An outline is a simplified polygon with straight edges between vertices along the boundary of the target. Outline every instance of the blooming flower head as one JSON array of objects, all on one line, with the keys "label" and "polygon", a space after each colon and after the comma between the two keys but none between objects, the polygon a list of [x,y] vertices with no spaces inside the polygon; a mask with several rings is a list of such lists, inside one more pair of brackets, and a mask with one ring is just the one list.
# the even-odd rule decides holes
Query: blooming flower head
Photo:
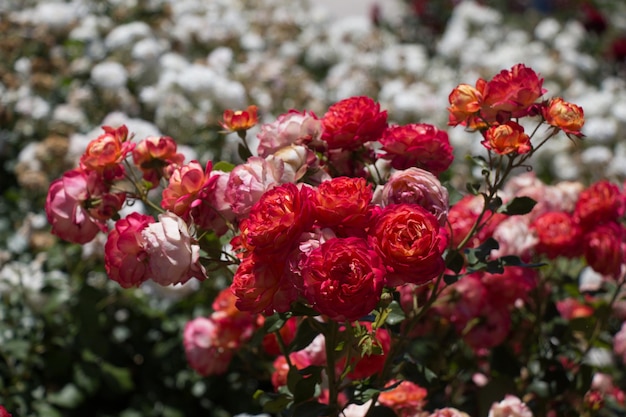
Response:
[{"label": "blooming flower head", "polygon": [[449,115],[449,125],[455,126],[459,124],[466,124],[468,120],[480,110],[482,99],[482,94],[478,89],[467,84],[460,84],[450,93],[449,98],[450,107],[448,107]]},{"label": "blooming flower head", "polygon": [[468,417],[470,416],[466,413],[454,408],[446,407],[447,408],[438,409],[436,410],[432,413],[427,416],[428,417]]},{"label": "blooming flower head", "polygon": [[405,170],[397,171],[392,174],[382,190],[381,203],[383,207],[393,204],[403,204],[403,203],[420,205],[434,215],[438,220],[441,227],[446,224],[448,208],[448,191],[433,174],[425,170],[416,167],[412,167]]},{"label": "blooming flower head", "polygon": [[528,153],[531,149],[530,138],[524,131],[523,127],[517,123],[512,121],[505,122],[507,123],[493,125],[484,132],[484,139],[481,143],[488,149],[493,151],[500,155],[504,155],[513,153],[518,154]]},{"label": "blooming flower head", "polygon": [[572,103],[566,102],[561,97],[551,99],[542,109],[543,116],[548,124],[560,129],[567,134],[582,136],[581,130],[584,124],[584,112],[582,108]]},{"label": "blooming flower head", "polygon": [[528,406],[517,397],[512,395],[506,395],[502,401],[493,404],[490,409],[488,417],[533,417],[533,414]]},{"label": "blooming flower head", "polygon": [[368,218],[368,211],[373,194],[371,186],[362,178],[338,177],[327,181],[322,182],[317,188],[314,197],[314,209],[316,220],[321,228],[329,227],[336,231],[346,229],[346,228],[363,230]]},{"label": "blooming flower head", "polygon": [[110,181],[123,177],[124,173],[124,169],[121,163],[129,152],[131,152],[135,144],[128,141],[128,131],[127,126],[123,125],[116,129],[108,126],[103,127],[104,133],[89,143],[84,153],[80,159],[80,165],[86,170],[92,170],[101,174],[105,180]]},{"label": "blooming flower head", "polygon": [[[392,389],[381,392],[378,398],[380,403],[394,410],[399,417],[410,417],[415,416],[418,412],[422,410],[426,402],[427,390],[408,380],[404,380]],[[398,383],[396,380],[390,380],[386,385],[388,387]]]},{"label": "blooming flower head", "polygon": [[[92,240],[101,231],[106,231],[104,220],[111,217],[113,213],[120,209],[124,200],[123,195],[112,194],[100,192],[105,188],[99,176],[94,172],[88,173],[81,169],[68,171],[60,178],[56,180],[51,184],[47,195],[45,207],[48,221],[52,226],[52,233],[69,242],[83,244]],[[106,217],[107,212],[110,216]]]},{"label": "blooming flower head", "polygon": [[312,192],[308,187],[298,188],[295,184],[287,183],[273,188],[266,192],[252,208],[248,217],[242,221],[240,226],[243,246],[250,250],[254,250],[257,255],[283,255],[289,252],[297,239],[303,231],[309,228],[312,222],[312,205],[310,200]]},{"label": "blooming flower head", "polygon": [[12,416],[6,409],[6,408],[1,405],[0,406],[0,417],[12,417]]},{"label": "blooming flower head", "polygon": [[342,100],[330,106],[327,112],[321,120],[324,128],[322,138],[328,145],[328,149],[336,149],[353,150],[358,148],[367,142],[379,140],[387,125],[387,111],[380,111],[380,105],[370,98],[363,96],[357,96]]},{"label": "blooming flower head", "polygon": [[225,374],[227,370],[234,352],[232,349],[225,349],[217,343],[220,337],[220,329],[218,324],[210,318],[202,317],[198,317],[186,323],[183,334],[183,343],[187,360],[190,366],[202,376]]},{"label": "blooming flower head", "polygon": [[184,155],[176,152],[177,148],[176,142],[170,137],[164,136],[150,136],[139,142],[132,151],[133,161],[142,171],[144,179],[152,184],[153,188],[157,186],[161,177],[169,178],[173,167],[169,169],[171,165],[177,166],[182,164],[184,160]]},{"label": "blooming flower head", "polygon": [[580,243],[582,236],[582,229],[571,214],[564,212],[548,212],[538,217],[532,222],[531,227],[535,232],[539,240],[535,248],[538,253],[545,254],[548,258],[553,259],[559,256],[572,257],[580,255],[582,250]]},{"label": "blooming flower head", "polygon": [[433,279],[443,272],[445,268],[442,256],[448,242],[448,234],[436,218],[423,207],[413,204],[399,204],[385,207],[377,216],[370,231],[370,240],[383,260],[388,271],[388,285],[400,285],[406,283],[422,284]]},{"label": "blooming flower head", "polygon": [[260,157],[253,157],[248,158],[246,163],[238,165],[231,171],[227,185],[227,189],[225,195],[226,202],[231,205],[233,213],[240,219],[247,217],[252,207],[261,197],[267,190],[283,182],[284,166],[284,162],[271,156],[265,159]]},{"label": "blooming flower head", "polygon": [[606,180],[602,180],[593,184],[589,187],[581,192],[575,207],[574,214],[583,227],[587,227],[601,223],[617,221],[624,213],[626,207],[624,195],[621,192],[619,186]]},{"label": "blooming flower head", "polygon": [[201,203],[193,208],[192,212],[194,224],[199,228],[205,230],[212,230],[219,236],[224,235],[229,229],[229,225],[234,221],[235,217],[231,206],[226,200],[226,195],[230,173],[217,170],[210,171],[211,182],[211,186],[202,193]]},{"label": "blooming flower head", "polygon": [[249,105],[246,110],[236,110],[236,111],[229,109],[225,110],[223,114],[223,121],[219,122],[219,123],[225,130],[233,132],[244,132],[257,124],[258,120],[257,112],[258,108],[254,105]]},{"label": "blooming flower head", "polygon": [[151,272],[148,262],[148,255],[146,251],[146,242],[142,232],[149,225],[154,222],[153,217],[133,212],[126,217],[117,221],[113,230],[109,233],[105,246],[104,262],[108,277],[117,282],[124,288],[138,287],[142,283],[150,278]]},{"label": "blooming flower head", "polygon": [[145,241],[144,247],[148,258],[148,264],[151,271],[151,279],[161,285],[182,284],[193,278],[201,280],[206,279],[206,272],[199,261],[200,255],[199,245],[193,241],[186,223],[173,213],[169,212],[158,216],[159,221],[148,225],[141,233]]},{"label": "blooming flower head", "polygon": [[302,274],[304,286],[304,295],[317,311],[333,320],[340,321],[354,321],[370,313],[378,303],[383,288],[385,272],[383,263],[377,254],[370,248],[365,239],[354,237],[330,239],[310,253],[304,264]]},{"label": "blooming flower head", "polygon": [[167,187],[163,191],[161,205],[164,209],[171,211],[185,220],[189,220],[191,210],[202,203],[203,199],[215,185],[217,178],[210,175],[212,164],[209,160],[205,169],[196,161],[191,161],[190,163],[176,168],[172,173]]},{"label": "blooming flower head", "polygon": [[419,167],[437,175],[448,169],[453,160],[453,151],[449,142],[448,133],[429,124],[419,123],[400,126],[391,126],[385,130],[381,139],[382,151],[381,157],[391,161],[391,166],[399,171],[412,167]]},{"label": "blooming flower head", "polygon": [[320,147],[323,128],[322,123],[313,113],[301,112],[295,110],[291,110],[287,113],[279,115],[274,122],[262,125],[257,136],[259,143],[257,151],[259,156],[264,157],[274,153],[285,146],[294,145],[302,145],[316,147]]},{"label": "blooming flower head", "polygon": [[539,78],[537,74],[530,68],[522,64],[517,64],[509,70],[504,70],[492,78],[485,86],[482,92],[483,96],[481,114],[487,121],[492,122],[497,120],[501,122],[509,120],[510,117],[522,117],[529,114],[531,105],[547,90],[542,88],[543,82],[543,78]]},{"label": "blooming flower head", "polygon": [[276,311],[281,312],[289,311],[291,304],[298,298],[298,291],[285,275],[285,263],[283,259],[264,256],[264,257],[257,256],[254,252],[243,259],[234,276],[230,288],[237,298],[236,305],[238,309],[252,313],[260,313],[271,314]]},{"label": "blooming flower head", "polygon": [[583,244],[584,248],[584,255],[587,262],[596,272],[615,278],[619,278],[622,273],[622,265],[626,263],[624,256],[624,237],[626,237],[626,232],[622,224],[615,222],[610,222],[593,226],[588,232],[584,234]]}]

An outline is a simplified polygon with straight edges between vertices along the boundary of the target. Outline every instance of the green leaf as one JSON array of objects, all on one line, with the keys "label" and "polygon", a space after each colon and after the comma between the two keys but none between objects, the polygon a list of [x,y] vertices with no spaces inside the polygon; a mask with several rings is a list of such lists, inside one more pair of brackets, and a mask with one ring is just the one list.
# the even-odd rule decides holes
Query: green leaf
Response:
[{"label": "green leaf", "polygon": [[117,392],[128,392],[134,389],[134,383],[130,372],[131,371],[125,368],[115,366],[109,363],[103,362],[101,366],[105,383],[109,386],[109,388]]},{"label": "green leaf", "polygon": [[447,252],[445,257],[445,261],[447,268],[451,270],[457,274],[461,272],[465,263],[465,259],[462,254],[457,250]]},{"label": "green leaf", "polygon": [[96,392],[100,385],[100,377],[99,368],[95,364],[85,363],[75,363],[73,370],[73,378],[78,387],[79,387],[87,393],[92,394]]},{"label": "green leaf", "polygon": [[532,211],[537,202],[531,198],[526,196],[522,196],[520,197],[516,197],[512,200],[499,208],[498,212],[507,215],[521,215],[526,214]]},{"label": "green leaf", "polygon": [[290,395],[283,393],[268,393],[261,390],[257,390],[254,395],[253,398],[258,401],[261,405],[264,412],[278,414],[287,408],[287,406],[291,403],[292,399]]},{"label": "green leaf", "polygon": [[63,415],[57,408],[50,405],[50,403],[37,401],[33,404],[33,408],[36,412],[36,415],[42,417],[63,417]]},{"label": "green leaf", "polygon": [[317,326],[313,326],[309,321],[313,319],[308,319],[302,321],[298,327],[294,340],[290,344],[288,348],[290,352],[297,351],[303,349],[309,345],[315,338],[321,332],[318,330],[318,326],[324,326],[324,324],[319,322]]},{"label": "green leaf", "polygon": [[51,404],[70,409],[78,407],[84,400],[84,396],[82,392],[73,384],[66,384],[60,391],[53,393],[49,394],[47,397],[48,402]]},{"label": "green leaf", "polygon": [[481,187],[481,183],[467,183],[466,186],[467,191],[471,194],[476,196],[477,195],[479,194],[479,191]]},{"label": "green leaf", "polygon": [[327,405],[319,403],[315,401],[309,401],[299,404],[294,408],[293,415],[300,417],[316,417],[325,416],[329,414],[329,409]]},{"label": "green leaf", "polygon": [[266,318],[263,326],[267,334],[268,333],[272,333],[281,329],[286,322],[286,318],[282,314],[276,313],[271,316]]},{"label": "green leaf", "polygon": [[212,171],[220,171],[228,173],[232,171],[234,169],[235,165],[229,162],[225,161],[219,161],[212,167]]},{"label": "green leaf", "polygon": [[385,322],[389,325],[394,325],[399,323],[403,321],[406,317],[406,316],[399,303],[395,300],[390,303],[388,308],[389,312]]}]

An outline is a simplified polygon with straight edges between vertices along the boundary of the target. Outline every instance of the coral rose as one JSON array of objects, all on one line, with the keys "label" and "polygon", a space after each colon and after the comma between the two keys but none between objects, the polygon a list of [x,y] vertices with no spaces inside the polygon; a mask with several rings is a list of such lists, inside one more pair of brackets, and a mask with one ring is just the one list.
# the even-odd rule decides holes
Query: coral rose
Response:
[{"label": "coral rose", "polygon": [[342,100],[330,106],[327,112],[322,118],[323,130],[322,138],[328,145],[329,150],[335,149],[354,150],[360,147],[367,142],[379,140],[387,125],[387,111],[380,111],[380,105],[370,98],[363,96],[357,96]]},{"label": "coral rose", "polygon": [[236,111],[229,109],[225,110],[223,114],[223,120],[218,123],[226,130],[234,132],[244,132],[256,125],[258,121],[258,117],[257,113],[258,109],[256,105],[250,105],[244,110],[236,110]]},{"label": "coral rose", "polygon": [[212,167],[212,162],[208,162],[205,169],[196,161],[191,161],[190,163],[176,168],[172,173],[168,185],[162,192],[162,196],[161,207],[174,213],[187,221],[196,216],[191,215],[192,209],[202,204],[208,193],[214,188],[218,178],[210,175]]},{"label": "coral rose", "polygon": [[[426,402],[427,390],[410,381],[406,380],[401,382],[392,389],[381,392],[378,398],[380,403],[394,410],[398,417],[412,417],[422,410]],[[391,380],[385,385],[388,387],[398,383],[396,380]]]},{"label": "coral rose", "polygon": [[144,247],[148,257],[148,264],[151,271],[151,279],[161,285],[182,284],[193,278],[201,280],[206,279],[206,271],[199,261],[200,257],[200,249],[198,244],[193,241],[186,223],[179,217],[169,212],[158,216],[159,221],[148,225],[141,233],[145,241]]},{"label": "coral rose", "polygon": [[518,154],[527,153],[532,149],[529,136],[524,132],[524,128],[516,122],[510,121],[503,124],[497,124],[490,127],[484,132],[484,138],[481,144],[486,148],[495,152],[500,155],[505,155],[513,153]]},{"label": "coral rose", "polygon": [[376,306],[380,298],[384,282],[385,273],[383,264],[376,252],[369,247],[365,239],[354,237],[330,239],[312,251],[304,263],[302,273],[304,288],[304,295],[317,311],[333,320],[340,321],[354,321],[370,313]]},{"label": "coral rose", "polygon": [[153,187],[157,186],[161,178],[169,178],[170,173],[167,168],[172,165],[177,166],[182,164],[184,160],[184,155],[177,152],[177,144],[171,137],[163,136],[150,136],[139,142],[132,151],[133,161],[141,170],[143,174],[143,179],[151,183]]},{"label": "coral rose", "polygon": [[442,255],[448,243],[448,235],[446,229],[440,226],[439,221],[423,207],[413,204],[400,204],[385,207],[376,218],[370,232],[370,240],[382,259],[388,271],[387,284],[395,286],[407,283],[422,284],[432,280],[444,271],[445,267]]},{"label": "coral rose", "polygon": [[581,130],[584,124],[584,112],[582,108],[572,103],[567,102],[560,98],[552,98],[542,109],[542,114],[548,124],[560,129],[567,134],[571,134],[577,136],[582,136]]},{"label": "coral rose", "polygon": [[148,262],[148,255],[146,251],[146,241],[142,234],[143,230],[155,221],[152,217],[135,212],[126,217],[117,221],[113,230],[109,233],[105,246],[104,262],[108,277],[117,282],[124,288],[136,287],[150,278],[151,274],[150,268]]},{"label": "coral rose", "polygon": [[383,152],[380,157],[391,161],[391,166],[396,169],[403,170],[412,167],[418,167],[438,175],[449,168],[453,160],[453,150],[450,144],[447,132],[437,129],[434,125],[420,123],[401,126],[392,126],[387,129],[380,140]]},{"label": "coral rose", "polygon": [[128,141],[128,131],[127,126],[123,125],[116,129],[108,126],[103,127],[104,133],[89,143],[84,153],[80,159],[80,166],[87,170],[92,170],[101,174],[105,180],[110,181],[124,177],[124,169],[121,163],[129,152],[131,152],[135,144]]},{"label": "coral rose", "polygon": [[381,204],[383,207],[393,204],[416,204],[421,206],[434,215],[438,220],[440,225],[444,226],[446,223],[449,204],[448,191],[432,173],[422,169],[413,167],[405,170],[394,172],[382,189]]},{"label": "coral rose", "polygon": [[449,115],[449,125],[454,126],[461,124],[466,124],[469,118],[480,110],[482,98],[482,94],[478,89],[467,84],[460,84],[450,93],[449,98],[450,107],[448,107]]},{"label": "coral rose", "polygon": [[563,256],[572,258],[578,256],[582,253],[582,245],[580,244],[582,236],[582,229],[571,214],[564,212],[548,212],[538,217],[531,223],[531,227],[535,232],[539,240],[535,248],[538,253],[545,254],[548,258],[553,259],[559,256]]}]

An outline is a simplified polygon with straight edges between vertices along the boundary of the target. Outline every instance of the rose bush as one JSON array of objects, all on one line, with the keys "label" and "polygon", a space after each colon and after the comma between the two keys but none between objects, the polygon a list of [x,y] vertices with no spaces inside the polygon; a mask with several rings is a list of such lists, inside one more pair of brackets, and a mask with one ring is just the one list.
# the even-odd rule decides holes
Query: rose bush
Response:
[{"label": "rose bush", "polygon": [[[622,356],[623,335],[610,327],[618,320],[624,275],[624,190],[606,179],[590,185],[546,185],[526,171],[535,152],[551,141],[580,139],[584,118],[582,108],[561,99],[544,99],[543,79],[532,69],[520,63],[472,86],[460,85],[450,93],[449,123],[481,137],[482,153],[471,158],[482,179],[467,184],[465,197],[445,177],[454,157],[447,133],[430,124],[389,125],[387,112],[369,97],[350,97],[333,104],[321,119],[306,111],[293,110],[261,126],[255,143],[248,134],[258,120],[256,107],[225,111],[221,127],[241,138],[240,163],[183,161],[169,139],[144,138],[135,145],[125,127],[105,128],[106,133],[89,144],[79,166],[59,180],[79,178],[77,185],[55,182],[50,188],[46,206],[53,234],[76,243],[86,243],[111,226],[104,249],[108,276],[126,289],[151,281],[161,285],[184,285],[192,279],[222,282],[209,316],[190,318],[181,337],[190,367],[207,378],[226,373],[232,364],[260,357],[266,366],[259,372],[272,389],[258,385],[254,397],[265,412],[318,416],[362,416],[388,412],[400,416],[508,415],[545,416],[603,411],[603,398],[611,398],[611,409],[624,409],[623,392],[593,390],[590,377],[601,367],[589,363],[591,351],[615,337],[614,354]],[[600,277],[592,294],[562,282],[584,272]],[[562,300],[583,301],[601,316],[587,331],[591,315],[571,313]],[[141,201],[146,212],[122,213],[122,202]],[[98,192],[88,192],[89,177],[98,185]],[[571,320],[573,332],[563,328]],[[279,350],[262,348],[275,343]]]}]

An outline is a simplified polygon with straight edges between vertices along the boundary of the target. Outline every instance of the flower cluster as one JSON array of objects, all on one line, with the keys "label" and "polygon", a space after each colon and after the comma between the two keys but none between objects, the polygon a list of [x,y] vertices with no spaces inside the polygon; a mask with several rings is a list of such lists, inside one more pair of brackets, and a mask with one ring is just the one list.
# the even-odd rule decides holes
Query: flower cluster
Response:
[{"label": "flower cluster", "polygon": [[[470,194],[451,204],[450,193],[442,181],[454,158],[447,132],[427,123],[393,125],[379,103],[366,96],[349,97],[333,104],[321,118],[311,111],[292,110],[259,127],[255,143],[247,135],[258,122],[257,107],[226,111],[220,126],[240,137],[240,163],[185,161],[171,138],[147,137],[135,145],[125,126],[104,129],[105,133],[90,143],[78,166],[50,185],[46,209],[54,234],[71,242],[84,243],[106,231],[105,266],[109,277],[125,288],[137,287],[149,279],[161,285],[182,284],[193,278],[205,280],[210,272],[228,279],[228,288],[222,288],[208,317],[195,318],[185,326],[184,345],[190,366],[203,376],[225,373],[233,356],[247,347],[256,332],[263,332],[263,354],[274,362],[270,378],[275,391],[256,395],[269,411],[290,408],[296,414],[308,407],[320,407],[322,415],[347,415],[353,404],[387,407],[402,417],[425,412],[428,393],[400,363],[412,360],[411,343],[417,339],[453,332],[474,354],[484,358],[490,350],[507,344],[522,352],[521,332],[513,332],[517,312],[524,308],[546,307],[531,296],[549,295],[551,285],[534,266],[558,257],[582,259],[597,272],[620,284],[624,281],[624,191],[606,180],[587,187],[569,183],[546,187],[530,174],[513,176],[536,151],[560,132],[579,138],[584,121],[582,108],[558,98],[539,101],[545,93],[540,76],[521,63],[487,81],[457,86],[450,95],[450,124],[480,132],[487,157],[473,158],[484,176],[481,184],[467,184]],[[490,416],[531,415],[528,407],[512,395],[491,408]],[[138,199],[152,214],[137,210],[123,216],[122,206]],[[463,415],[459,410],[439,409],[429,415]],[[525,131],[530,122],[538,124],[530,134]],[[476,372],[489,373],[488,364]]]}]

